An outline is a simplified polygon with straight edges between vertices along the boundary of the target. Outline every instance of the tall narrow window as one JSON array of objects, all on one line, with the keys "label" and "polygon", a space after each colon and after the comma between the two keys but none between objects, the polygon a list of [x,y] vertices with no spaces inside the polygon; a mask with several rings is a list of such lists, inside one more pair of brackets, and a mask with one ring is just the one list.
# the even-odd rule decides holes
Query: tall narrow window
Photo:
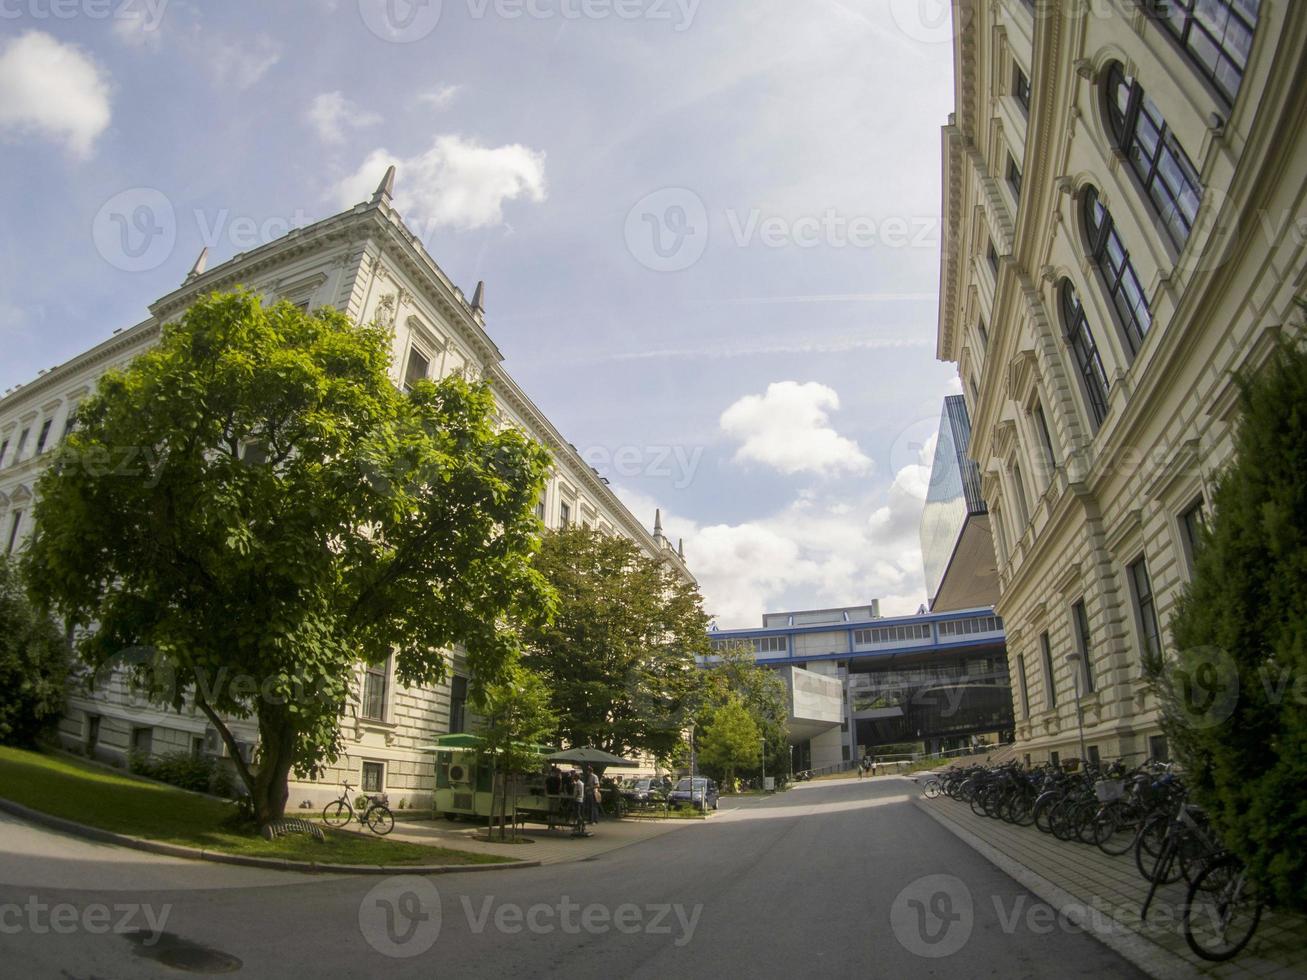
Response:
[{"label": "tall narrow window", "polygon": [[568,527],[571,521],[571,510],[570,505],[564,502],[560,504],[560,511],[559,522],[560,528],[564,528]]},{"label": "tall narrow window", "polygon": [[1095,688],[1094,676],[1092,666],[1092,641],[1085,603],[1081,600],[1074,604],[1072,611],[1076,634],[1078,652],[1082,659],[1082,677],[1085,692],[1093,692]]},{"label": "tall narrow window", "polygon": [[411,348],[405,374],[405,391],[410,390],[417,382],[428,379],[429,361],[415,348]]},{"label": "tall narrow window", "polygon": [[1141,556],[1138,560],[1129,566],[1128,573],[1133,601],[1140,631],[1142,654],[1148,659],[1154,659],[1160,655],[1161,647],[1160,633],[1154,597],[1145,557]]},{"label": "tall narrow window", "polygon": [[1011,472],[1012,479],[1016,489],[1016,501],[1018,506],[1019,528],[1024,529],[1029,522],[1029,507],[1027,494],[1019,464],[1014,463]]},{"label": "tall narrow window", "polygon": [[1024,655],[1018,655],[1017,661],[1018,673],[1019,691],[1022,715],[1028,718],[1030,714],[1029,703],[1028,686],[1024,659]]},{"label": "tall narrow window", "polygon": [[1048,708],[1055,708],[1057,704],[1056,686],[1049,634],[1045,632],[1040,635],[1040,644],[1044,667],[1046,683],[1046,699]]},{"label": "tall narrow window", "polygon": [[366,762],[362,762],[361,778],[361,790],[365,793],[381,793],[384,789],[384,763],[378,762]]},{"label": "tall narrow window", "polygon": [[980,337],[983,350],[987,350],[989,343],[989,335],[986,325],[982,319],[977,321],[977,328],[979,337]]},{"label": "tall narrow window", "polygon": [[36,445],[35,455],[39,455],[44,451],[49,434],[54,419],[46,419],[40,429]]},{"label": "tall narrow window", "polygon": [[1144,5],[1181,45],[1201,74],[1212,82],[1228,103],[1233,104],[1238,94],[1248,63],[1262,0],[1146,0]]},{"label": "tall narrow window", "polygon": [[387,696],[388,660],[379,665],[368,665],[365,670],[363,693],[362,715],[366,719],[377,721],[384,721]]},{"label": "tall narrow window", "polygon": [[995,505],[990,508],[991,512],[991,522],[996,550],[996,556],[1000,565],[1007,563],[1007,544],[1001,509]]},{"label": "tall narrow window", "polygon": [[1083,196],[1083,212],[1090,253],[1099,269],[1123,330],[1131,355],[1137,354],[1151,325],[1151,313],[1141,283],[1109,211],[1102,203],[1097,188],[1089,187]]},{"label": "tall narrow window", "polygon": [[23,454],[28,436],[30,432],[30,428],[24,428],[20,433],[13,459],[14,465],[22,461]]},{"label": "tall narrow window", "polygon": [[1109,121],[1119,148],[1125,155],[1177,249],[1184,246],[1195,222],[1202,195],[1202,186],[1198,172],[1170,129],[1157,106],[1136,79],[1127,75],[1119,62],[1113,62],[1107,73],[1106,91]]},{"label": "tall narrow window", "polygon": [[987,261],[994,275],[997,276],[999,269],[999,257],[994,243],[991,238],[988,243],[987,248]]},{"label": "tall narrow window", "polygon": [[1053,442],[1042,403],[1036,403],[1033,413],[1032,412],[1043,455],[1043,460],[1048,469],[1050,475],[1056,469],[1057,463]]},{"label": "tall narrow window", "polygon": [[466,730],[466,706],[468,695],[468,678],[456,675],[451,680],[450,705],[450,733],[460,733]]},{"label": "tall narrow window", "polygon": [[6,548],[6,554],[12,554],[16,545],[22,518],[22,510],[15,510],[13,513]]},{"label": "tall narrow window", "polygon": [[1031,105],[1031,96],[1032,92],[1030,79],[1020,65],[1014,63],[1013,71],[1012,94],[1028,115]]},{"label": "tall narrow window", "polygon": [[7,452],[10,440],[6,439],[0,442],[0,466],[3,466],[5,456]]},{"label": "tall narrow window", "polygon": [[1179,522],[1182,534],[1186,560],[1191,574],[1194,568],[1194,563],[1205,525],[1205,503],[1201,497],[1180,515]]},{"label": "tall narrow window", "polygon": [[1019,166],[1013,157],[1009,154],[1007,162],[1006,178],[1009,185],[1012,189],[1015,197],[1019,202],[1020,198],[1022,183],[1022,174]]},{"label": "tall narrow window", "polygon": [[1095,428],[1101,425],[1107,414],[1107,400],[1109,385],[1101,357],[1084,309],[1077,292],[1070,282],[1064,279],[1061,288],[1061,301],[1063,318],[1067,339],[1075,357],[1077,372],[1080,377]]}]

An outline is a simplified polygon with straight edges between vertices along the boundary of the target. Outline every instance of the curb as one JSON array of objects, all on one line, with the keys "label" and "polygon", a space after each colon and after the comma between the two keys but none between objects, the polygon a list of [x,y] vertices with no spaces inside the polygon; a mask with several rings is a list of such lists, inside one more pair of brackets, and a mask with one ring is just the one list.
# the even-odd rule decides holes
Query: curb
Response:
[{"label": "curb", "polygon": [[522,869],[542,866],[540,860],[482,864],[421,866],[413,865],[352,865],[293,861],[285,859],[256,857],[195,848],[138,838],[90,826],[35,810],[1,797],[0,810],[32,823],[85,839],[172,857],[272,870],[293,872],[372,875],[420,874],[425,875]]},{"label": "curb", "polygon": [[1098,916],[1086,915],[1086,905],[1057,885],[997,849],[983,839],[937,812],[917,798],[913,800],[915,806],[965,843],[996,867],[1056,910],[1069,921],[1156,980],[1190,980],[1195,974],[1193,966],[1133,931],[1127,924],[1118,923],[1125,933],[1100,926]]}]

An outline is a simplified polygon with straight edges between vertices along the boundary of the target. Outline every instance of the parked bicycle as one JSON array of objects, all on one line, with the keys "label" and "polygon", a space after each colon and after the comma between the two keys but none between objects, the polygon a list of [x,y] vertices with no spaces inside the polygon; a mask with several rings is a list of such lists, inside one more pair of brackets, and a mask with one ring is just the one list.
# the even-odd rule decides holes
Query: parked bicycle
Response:
[{"label": "parked bicycle", "polygon": [[357,819],[361,824],[379,836],[385,836],[394,829],[394,818],[389,808],[384,794],[370,795],[361,793],[359,799],[363,801],[360,810],[356,810],[351,798],[351,783],[342,783],[344,790],[340,798],[328,804],[323,810],[323,820],[329,826],[335,828],[343,828]]}]

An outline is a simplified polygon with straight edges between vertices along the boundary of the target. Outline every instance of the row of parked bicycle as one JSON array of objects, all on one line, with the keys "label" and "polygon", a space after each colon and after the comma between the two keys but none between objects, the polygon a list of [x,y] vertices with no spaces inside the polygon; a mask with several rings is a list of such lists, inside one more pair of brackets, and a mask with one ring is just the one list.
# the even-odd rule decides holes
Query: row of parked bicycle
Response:
[{"label": "row of parked bicycle", "polygon": [[1071,773],[1052,766],[1028,769],[1016,762],[995,766],[977,765],[946,770],[921,779],[926,798],[948,797],[969,804],[974,813],[1020,826],[1032,826],[1061,840],[1078,842],[1118,857],[1133,851],[1136,868],[1150,886],[1140,916],[1145,921],[1158,887],[1185,880],[1189,891],[1182,913],[1183,934],[1194,953],[1206,960],[1225,961],[1237,955],[1250,941],[1259,924],[1264,907],[1240,861],[1226,850],[1200,808],[1190,803],[1183,779],[1169,764],[1151,761],[1129,770],[1122,762]]}]

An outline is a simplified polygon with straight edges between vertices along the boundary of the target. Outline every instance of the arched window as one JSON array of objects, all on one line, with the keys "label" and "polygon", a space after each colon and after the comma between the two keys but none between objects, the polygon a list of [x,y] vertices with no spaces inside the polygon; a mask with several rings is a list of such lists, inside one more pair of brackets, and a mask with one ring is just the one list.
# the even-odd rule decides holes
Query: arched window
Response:
[{"label": "arched window", "polygon": [[1211,81],[1229,104],[1233,104],[1238,94],[1248,62],[1259,15],[1261,0],[1147,0],[1146,9],[1179,42],[1202,75]]},{"label": "arched window", "polygon": [[1060,287],[1062,315],[1068,343],[1075,357],[1077,370],[1081,378],[1095,429],[1100,425],[1106,416],[1109,384],[1099,351],[1082,304],[1076,290],[1069,280],[1064,279]]},{"label": "arched window", "polygon": [[1106,90],[1108,120],[1118,146],[1130,163],[1177,249],[1183,248],[1195,222],[1202,195],[1202,186],[1198,172],[1169,128],[1158,107],[1135,78],[1126,75],[1120,62],[1115,62],[1108,68]]},{"label": "arched window", "polygon": [[1090,186],[1085,192],[1083,198],[1083,212],[1090,253],[1103,275],[1107,290],[1119,317],[1131,354],[1136,354],[1151,325],[1151,313],[1139,279],[1110,213],[1103,204],[1096,188]]}]

